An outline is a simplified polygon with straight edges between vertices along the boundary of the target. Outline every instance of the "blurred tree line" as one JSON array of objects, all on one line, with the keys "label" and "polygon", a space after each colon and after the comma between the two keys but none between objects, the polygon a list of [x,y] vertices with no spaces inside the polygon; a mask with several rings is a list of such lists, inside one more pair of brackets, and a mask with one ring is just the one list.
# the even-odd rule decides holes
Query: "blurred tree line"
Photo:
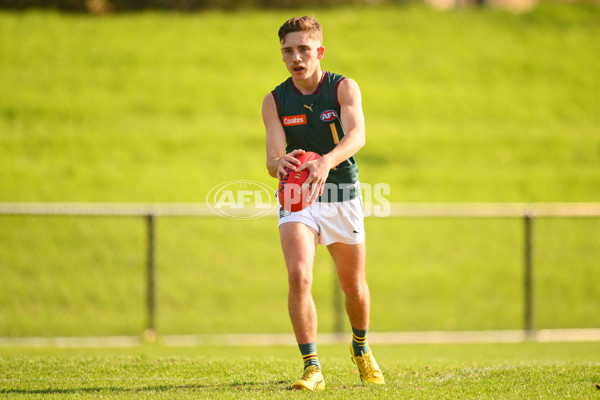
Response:
[{"label": "blurred tree line", "polygon": [[218,9],[231,10],[257,8],[287,8],[310,7],[322,7],[353,4],[378,3],[386,2],[386,0],[0,0],[0,9],[8,9],[21,10],[35,8],[43,8],[74,12],[85,12],[95,14],[102,14],[116,12],[126,12],[152,9],[157,10],[190,11],[209,9]]}]

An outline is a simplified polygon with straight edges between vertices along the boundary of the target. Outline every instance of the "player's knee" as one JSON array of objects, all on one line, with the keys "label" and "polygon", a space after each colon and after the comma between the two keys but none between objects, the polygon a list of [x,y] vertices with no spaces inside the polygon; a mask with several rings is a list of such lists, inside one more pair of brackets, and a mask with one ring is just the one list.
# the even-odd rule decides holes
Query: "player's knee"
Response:
[{"label": "player's knee", "polygon": [[356,298],[361,298],[367,296],[369,292],[366,282],[361,280],[362,281],[355,281],[343,283],[341,285],[342,290],[347,297]]},{"label": "player's knee", "polygon": [[288,271],[288,279],[290,290],[297,292],[311,291],[312,281],[312,274],[305,272],[301,270],[296,269]]}]

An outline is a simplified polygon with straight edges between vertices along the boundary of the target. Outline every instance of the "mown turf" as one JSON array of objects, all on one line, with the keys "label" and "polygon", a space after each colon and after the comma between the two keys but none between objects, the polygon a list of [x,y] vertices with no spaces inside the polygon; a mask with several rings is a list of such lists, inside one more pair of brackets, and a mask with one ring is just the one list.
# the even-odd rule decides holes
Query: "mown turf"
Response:
[{"label": "mown turf", "polygon": [[[264,167],[264,134],[259,109],[263,96],[286,77],[275,29],[290,15],[290,11],[178,14],[143,13],[96,18],[39,11],[0,15],[0,201],[133,201],[204,202],[210,189],[227,180],[250,179],[276,186]],[[545,3],[531,13],[515,15],[490,8],[441,13],[419,5],[404,5],[296,11],[316,15],[325,27],[326,54],[322,67],[352,77],[360,84],[367,123],[367,146],[357,155],[362,182],[390,184],[390,201],[597,201],[600,197],[600,56],[600,26],[597,5],[561,5]],[[145,227],[143,219],[0,217],[0,336],[138,334],[145,328]],[[373,298],[372,321],[377,330],[516,329],[523,327],[523,229],[521,220],[411,220],[367,219],[368,275]],[[237,332],[290,332],[286,308],[286,278],[274,220],[228,221],[221,219],[158,218],[156,231],[157,327],[162,334]],[[600,225],[598,220],[548,219],[534,222],[534,291],[536,327],[600,327],[600,293],[594,284],[598,271]],[[333,331],[333,266],[322,248],[315,267],[314,293],[323,331]]]},{"label": "mown turf", "polygon": [[[523,329],[524,314],[523,273],[523,221],[519,219],[375,219],[367,219],[367,274],[372,296],[371,321],[374,328],[380,331]],[[145,222],[142,218],[0,217],[0,257],[9,268],[0,269],[0,336],[138,335],[146,328],[145,247]],[[291,331],[287,310],[287,278],[273,217],[246,222],[215,218],[158,218],[156,229],[156,327],[161,334],[259,333],[286,333]],[[541,219],[534,222],[534,317],[537,328],[591,328],[600,326],[600,294],[593,278],[597,273],[599,220]],[[335,269],[325,248],[320,248],[315,262],[313,294],[318,307],[320,328],[324,333],[335,330]],[[346,316],[342,315],[344,329],[349,329]]]},{"label": "mown turf", "polygon": [[[210,12],[187,15],[148,13],[98,18],[42,12],[0,13],[0,37],[12,39],[0,41],[0,163],[0,201],[204,201],[211,187],[232,179],[251,179],[273,184],[264,167],[264,135],[260,112],[261,98],[286,77],[275,32],[292,11],[232,13]],[[326,53],[322,66],[356,79],[362,89],[367,126],[367,145],[358,155],[362,182],[390,184],[392,201],[594,201],[600,197],[600,122],[597,111],[600,89],[596,71],[600,70],[598,8],[593,5],[564,6],[545,3],[532,13],[519,15],[489,9],[439,13],[422,6],[357,7],[293,11],[316,15],[324,25]]]},{"label": "mown turf", "polygon": [[386,387],[368,387],[360,383],[357,372],[346,353],[346,346],[320,346],[319,351],[327,383],[326,391],[318,394],[298,393],[289,390],[290,384],[300,375],[301,363],[296,347],[174,348],[96,349],[0,349],[0,393],[6,398],[47,398],[56,399],[79,398],[166,398],[170,399],[289,398],[307,397],[345,399],[349,397],[363,399],[414,398],[505,398],[510,399],[543,398],[553,399],[566,398],[589,399],[598,395],[596,384],[600,382],[599,343],[580,343],[546,344],[524,343],[520,344],[385,346],[374,347],[387,381]]}]

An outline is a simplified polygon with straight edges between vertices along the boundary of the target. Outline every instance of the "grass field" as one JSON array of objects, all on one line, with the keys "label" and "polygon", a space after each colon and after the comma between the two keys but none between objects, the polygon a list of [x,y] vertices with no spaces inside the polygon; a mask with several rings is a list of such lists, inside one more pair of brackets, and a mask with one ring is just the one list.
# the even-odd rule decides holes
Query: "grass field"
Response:
[{"label": "grass field", "polygon": [[[0,336],[138,335],[146,327],[144,220],[131,218],[1,217],[0,258],[11,267],[0,270]],[[368,277],[372,294],[372,325],[376,331],[515,329],[523,328],[523,225],[520,219],[409,220],[376,218],[367,220],[368,240]],[[290,325],[287,315],[287,279],[273,218],[264,218],[253,221],[235,221],[216,218],[159,218],[157,222],[157,329],[162,334],[264,333],[290,333]],[[598,272],[600,220],[547,219],[535,222],[535,318],[537,328],[592,328],[600,326],[600,295],[594,278]],[[315,266],[313,293],[319,309],[320,331],[334,331],[334,270],[326,251],[320,247]]]},{"label": "grass field", "polygon": [[[249,179],[277,185],[266,173],[263,130],[260,112],[262,98],[287,76],[280,58],[276,31],[291,11],[232,13],[211,12],[188,15],[148,13],[99,18],[38,12],[15,14],[0,12],[0,131],[0,201],[203,201],[211,188],[228,180]],[[294,11],[316,15],[324,23],[326,52],[322,67],[353,77],[361,87],[367,124],[367,145],[358,155],[362,182],[390,184],[392,201],[597,201],[600,197],[600,118],[596,109],[599,102],[600,34],[597,5],[562,6],[545,2],[536,12],[519,16],[491,9],[441,13],[416,5]]]},{"label": "grass field", "polygon": [[327,384],[326,392],[314,394],[291,392],[289,387],[302,370],[296,347],[200,347],[184,348],[144,347],[128,349],[0,349],[0,396],[9,399],[92,399],[98,398],[121,399],[153,398],[176,399],[290,398],[367,399],[413,398],[434,399],[467,398],[490,399],[529,399],[533,398],[556,399],[594,399],[599,395],[600,373],[600,343],[569,343],[555,344],[524,343],[512,344],[379,346],[373,348],[387,380],[386,387],[367,387],[360,383],[357,371],[347,355],[347,346],[319,346],[319,352]]},{"label": "grass field", "polygon": [[[97,18],[48,12],[0,13],[0,201],[203,202],[211,188],[227,180],[250,179],[276,186],[264,167],[264,136],[259,107],[263,96],[286,77],[275,32],[290,11],[208,12],[189,15],[146,13]],[[362,182],[390,184],[390,201],[458,202],[487,201],[598,201],[600,197],[600,57],[599,7],[585,4],[567,6],[545,3],[532,13],[515,15],[491,9],[440,13],[418,5],[406,5],[297,11],[316,15],[324,25],[327,51],[322,66],[356,79],[362,90],[368,130],[366,147],[357,155]],[[144,326],[144,226],[142,220],[9,217],[1,216],[0,227],[0,336],[139,334]],[[418,220],[371,219],[367,221],[369,278],[373,295],[373,323],[377,330],[514,329],[522,328],[522,222],[517,220]],[[168,218],[157,221],[158,327],[161,333],[288,332],[285,274],[273,219],[241,222]],[[594,278],[598,273],[600,223],[596,220],[547,220],[535,224],[536,317],[539,328],[600,326],[600,295]],[[332,331],[334,271],[323,250],[316,264],[314,290],[323,331]]]},{"label": "grass field", "polygon": [[[204,202],[209,189],[225,181],[244,179],[274,184],[264,168],[264,135],[259,112],[262,97],[287,76],[279,58],[276,29],[291,13],[280,11],[236,13],[206,12],[189,15],[146,13],[95,18],[49,12],[0,13],[0,202]],[[599,201],[600,197],[600,14],[598,6],[542,4],[536,11],[518,16],[491,9],[439,13],[418,5],[298,10],[318,17],[325,26],[326,54],[322,67],[356,79],[362,90],[367,124],[367,146],[357,155],[362,182],[390,184],[390,202],[455,202]],[[516,344],[372,345],[388,384],[382,388],[364,387],[343,345],[319,345],[319,354],[327,381],[327,391],[313,395],[288,390],[302,369],[296,346],[198,347],[179,348],[150,344],[131,348],[42,348],[0,347],[0,397],[8,399],[184,399],[283,398],[374,399],[411,398],[596,399],[600,393],[600,343],[523,343]],[[0,336],[140,335],[145,327],[145,228],[143,219],[0,216]],[[518,219],[372,219],[368,219],[368,277],[373,295],[371,331],[521,329],[523,321],[522,268],[523,225]],[[291,333],[286,308],[287,285],[274,220],[234,221],[217,218],[158,218],[157,223],[157,326],[159,334]],[[537,328],[600,327],[600,293],[598,289],[600,220],[542,219],[534,223],[535,317]],[[320,248],[315,266],[314,296],[319,308],[319,332],[333,331],[333,266]]]}]

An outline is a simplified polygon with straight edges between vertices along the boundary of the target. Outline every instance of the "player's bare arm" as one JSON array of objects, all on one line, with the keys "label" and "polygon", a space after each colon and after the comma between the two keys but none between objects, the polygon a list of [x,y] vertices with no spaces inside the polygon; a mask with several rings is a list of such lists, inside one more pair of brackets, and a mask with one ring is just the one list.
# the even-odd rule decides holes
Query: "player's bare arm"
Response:
[{"label": "player's bare arm", "polygon": [[274,99],[271,93],[265,96],[262,106],[262,114],[263,120],[266,130],[266,140],[267,168],[270,175],[279,179],[287,174],[287,169],[294,170],[301,163],[295,158],[304,153],[304,150],[295,150],[287,154],[285,153],[286,149],[286,139],[284,130],[279,119]]},{"label": "player's bare arm", "polygon": [[338,90],[338,100],[340,104],[340,118],[345,131],[345,135],[335,147],[328,153],[318,160],[312,161],[298,168],[298,171],[308,168],[310,172],[309,176],[304,185],[312,184],[309,194],[313,202],[322,192],[323,187],[331,169],[345,160],[354,155],[365,145],[365,123],[360,90],[357,83],[354,80],[346,78],[340,84]]}]

